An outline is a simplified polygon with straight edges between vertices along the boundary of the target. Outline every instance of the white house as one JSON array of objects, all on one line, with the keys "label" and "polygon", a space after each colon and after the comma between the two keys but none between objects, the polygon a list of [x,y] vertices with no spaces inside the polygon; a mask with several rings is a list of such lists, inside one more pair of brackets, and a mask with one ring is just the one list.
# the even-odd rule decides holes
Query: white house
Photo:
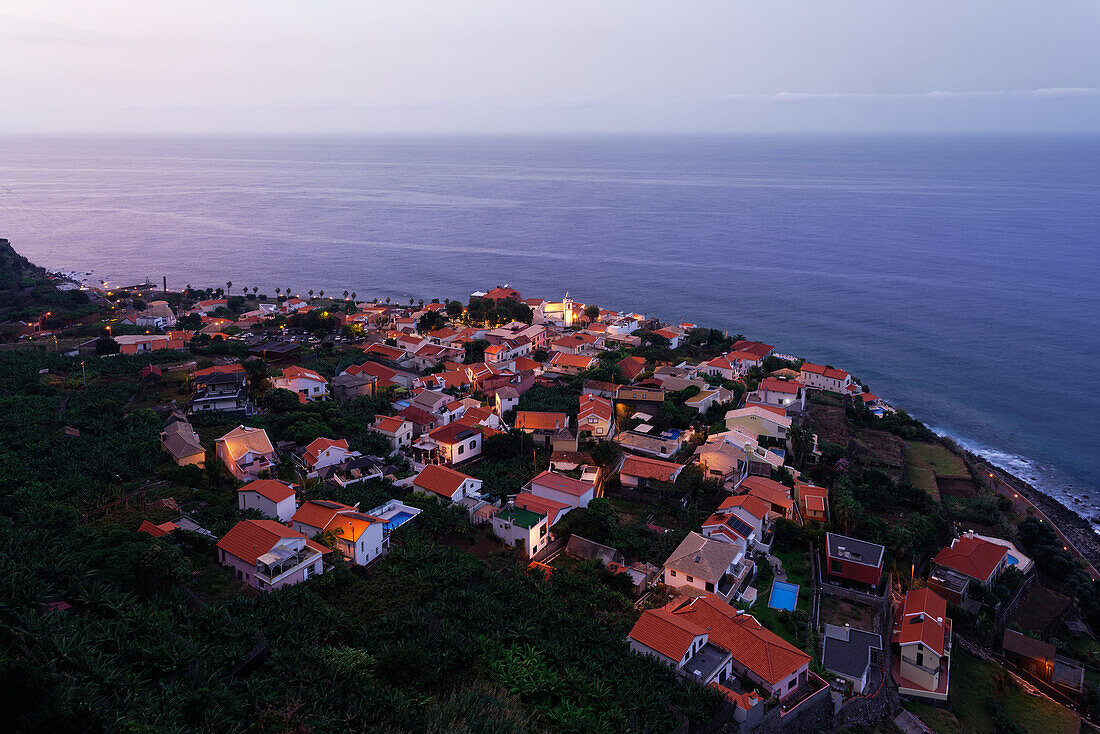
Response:
[{"label": "white house", "polygon": [[806,395],[801,382],[790,380],[781,380],[776,378],[768,377],[761,381],[755,395],[755,400],[765,405],[772,405],[794,410],[803,410],[805,406]]},{"label": "white house", "polygon": [[308,402],[324,399],[328,396],[328,381],[317,372],[296,366],[291,366],[283,370],[283,376],[272,378],[272,383],[275,388],[287,389],[299,395],[300,402]]},{"label": "white house", "polygon": [[735,430],[757,437],[764,436],[772,438],[785,439],[792,422],[790,418],[785,415],[786,411],[781,409],[773,410],[771,406],[753,405],[748,405],[743,408],[727,411],[725,415],[725,424],[728,429]]},{"label": "white house", "polygon": [[799,379],[807,389],[823,390],[840,393],[845,393],[848,387],[852,382],[852,377],[846,371],[809,363],[805,363],[801,366]]},{"label": "white house", "polygon": [[412,444],[414,427],[411,422],[400,417],[388,416],[380,416],[374,421],[373,429],[385,436],[389,440],[391,451],[397,451]]},{"label": "white house", "polygon": [[359,565],[366,565],[388,551],[389,541],[383,530],[386,523],[380,518],[360,512],[358,508],[326,500],[310,500],[303,503],[291,518],[291,527],[307,537],[312,537],[322,533],[331,533],[336,541],[337,549],[349,560]]},{"label": "white house", "polygon": [[549,539],[549,523],[548,516],[530,509],[526,509],[510,504],[494,514],[491,521],[493,532],[509,545],[521,548],[529,558],[544,548]]},{"label": "white house", "polygon": [[536,496],[567,504],[574,508],[581,508],[586,507],[593,497],[595,489],[593,484],[550,471],[543,471],[524,487],[524,491]]},{"label": "white house", "polygon": [[254,509],[262,513],[265,517],[283,522],[288,522],[294,514],[296,509],[296,494],[293,486],[277,480],[268,479],[252,481],[237,490],[239,510]]},{"label": "white house", "polygon": [[351,458],[357,458],[361,456],[360,452],[350,450],[346,439],[335,440],[327,438],[319,437],[307,446],[302,458],[308,470],[307,476],[311,478],[316,477],[321,469],[339,464]]},{"label": "white house", "polygon": [[437,465],[427,465],[417,476],[413,482],[413,490],[423,493],[444,498],[454,502],[467,497],[480,498],[480,491],[482,487],[482,480],[471,477],[448,467]]}]

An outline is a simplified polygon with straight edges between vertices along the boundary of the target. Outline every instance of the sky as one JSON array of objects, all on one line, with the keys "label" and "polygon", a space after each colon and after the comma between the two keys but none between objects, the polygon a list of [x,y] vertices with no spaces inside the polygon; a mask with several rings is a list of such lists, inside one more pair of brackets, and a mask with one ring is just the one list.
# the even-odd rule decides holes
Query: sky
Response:
[{"label": "sky", "polygon": [[0,0],[0,133],[699,132],[974,132],[1100,132],[1100,0],[661,0],[149,0]]}]

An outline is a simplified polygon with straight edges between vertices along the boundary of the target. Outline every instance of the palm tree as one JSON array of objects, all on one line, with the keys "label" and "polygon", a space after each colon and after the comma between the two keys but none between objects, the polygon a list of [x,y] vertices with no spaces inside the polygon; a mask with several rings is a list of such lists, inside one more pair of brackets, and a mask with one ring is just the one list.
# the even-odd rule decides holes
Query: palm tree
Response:
[{"label": "palm tree", "polygon": [[252,290],[254,297],[258,292],[258,287],[253,286],[251,290]]},{"label": "palm tree", "polygon": [[308,291],[309,299],[312,300],[314,292],[313,288]]},{"label": "palm tree", "polygon": [[414,304],[415,300],[414,298],[410,298],[409,301],[409,305],[411,306]]},{"label": "palm tree", "polygon": [[351,297],[351,298],[354,302],[356,299],[357,294],[354,292],[352,292]]},{"label": "palm tree", "polygon": [[226,294],[228,295],[232,287],[232,282],[228,281],[226,285]]},{"label": "palm tree", "polygon": [[277,297],[281,294],[282,290],[281,288],[277,287],[275,289],[277,296]]},{"label": "palm tree", "polygon": [[387,304],[389,304],[391,300],[390,296],[389,298],[388,296],[385,300]]},{"label": "palm tree", "polygon": [[344,290],[343,293],[344,300],[347,300],[349,295],[349,291],[348,290]]},{"label": "palm tree", "polygon": [[325,298],[324,297],[324,290],[319,290],[318,293],[318,297],[321,299]]}]

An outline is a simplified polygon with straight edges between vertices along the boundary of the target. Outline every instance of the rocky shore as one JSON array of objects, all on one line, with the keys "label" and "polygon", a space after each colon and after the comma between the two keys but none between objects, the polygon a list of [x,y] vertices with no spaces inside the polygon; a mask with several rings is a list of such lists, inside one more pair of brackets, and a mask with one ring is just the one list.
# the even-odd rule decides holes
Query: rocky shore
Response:
[{"label": "rocky shore", "polygon": [[1094,576],[1100,575],[1097,571],[1100,567],[1100,537],[1095,530],[1092,523],[1075,512],[1056,499],[1042,492],[1018,477],[1004,470],[992,465],[986,460],[960,447],[948,438],[943,442],[963,459],[976,477],[984,477],[986,487],[991,484],[987,474],[992,473],[996,482],[1018,493],[1032,504],[1053,524],[1064,540],[1068,540],[1074,549],[1093,566]]}]

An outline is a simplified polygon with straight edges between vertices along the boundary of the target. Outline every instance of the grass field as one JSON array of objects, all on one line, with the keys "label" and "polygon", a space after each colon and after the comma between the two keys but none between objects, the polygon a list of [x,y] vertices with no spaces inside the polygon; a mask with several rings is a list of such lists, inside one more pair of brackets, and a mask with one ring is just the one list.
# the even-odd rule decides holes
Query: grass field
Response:
[{"label": "grass field", "polygon": [[874,621],[877,613],[875,609],[868,606],[826,595],[822,595],[820,603],[820,623],[842,626],[846,623],[857,629],[868,631],[874,631]]},{"label": "grass field", "polygon": [[1045,698],[1031,696],[1010,679],[1000,679],[998,665],[959,652],[952,661],[949,701],[950,713],[923,704],[905,703],[907,707],[940,734],[995,734],[994,721],[986,705],[987,699],[993,698],[1003,707],[1006,714],[1028,734],[1074,734],[1080,730],[1080,720],[1075,714]]},{"label": "grass field", "polygon": [[928,467],[924,466],[916,466],[909,464],[907,466],[905,476],[907,480],[915,486],[923,490],[927,494],[937,501],[941,499],[937,482],[935,471]]},{"label": "grass field", "polygon": [[969,477],[970,475],[962,459],[940,444],[917,442],[909,442],[904,451],[904,458],[909,465],[929,468],[938,475],[944,477]]}]

